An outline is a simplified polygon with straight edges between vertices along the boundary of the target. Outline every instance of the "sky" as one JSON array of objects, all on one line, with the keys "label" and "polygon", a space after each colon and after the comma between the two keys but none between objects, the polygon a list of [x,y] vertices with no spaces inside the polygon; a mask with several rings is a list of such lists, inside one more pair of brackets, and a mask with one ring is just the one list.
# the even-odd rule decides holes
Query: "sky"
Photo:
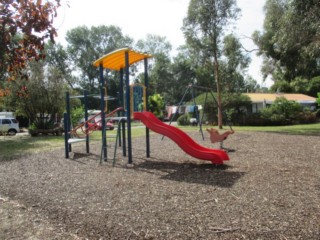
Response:
[{"label": "sky", "polygon": [[[65,35],[67,31],[73,28],[84,25],[88,27],[102,25],[114,25],[120,27],[123,34],[128,35],[136,41],[140,39],[145,39],[147,34],[158,35],[166,38],[172,45],[174,50],[185,43],[184,37],[181,29],[183,20],[186,16],[190,0],[94,0],[63,0],[54,24],[58,30],[58,34],[57,43],[66,44]],[[237,4],[242,10],[240,19],[236,23],[233,30],[234,34],[240,38],[244,47],[249,50],[257,48],[249,38],[255,30],[261,30],[264,18],[263,7],[265,0],[237,0]],[[263,83],[260,68],[262,61],[254,52],[250,54],[252,60],[248,72],[261,86],[268,87],[272,84],[268,81]]]}]

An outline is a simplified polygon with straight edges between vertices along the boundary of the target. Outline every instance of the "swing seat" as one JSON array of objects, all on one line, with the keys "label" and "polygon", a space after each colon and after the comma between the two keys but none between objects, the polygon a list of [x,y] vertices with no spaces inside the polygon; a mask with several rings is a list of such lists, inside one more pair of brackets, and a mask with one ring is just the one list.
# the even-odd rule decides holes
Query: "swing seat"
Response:
[{"label": "swing seat", "polygon": [[209,132],[210,136],[211,143],[222,142],[227,139],[229,135],[234,133],[234,131],[233,130],[224,132],[225,133],[220,134],[218,131],[218,130],[212,128],[210,129],[205,129]]}]

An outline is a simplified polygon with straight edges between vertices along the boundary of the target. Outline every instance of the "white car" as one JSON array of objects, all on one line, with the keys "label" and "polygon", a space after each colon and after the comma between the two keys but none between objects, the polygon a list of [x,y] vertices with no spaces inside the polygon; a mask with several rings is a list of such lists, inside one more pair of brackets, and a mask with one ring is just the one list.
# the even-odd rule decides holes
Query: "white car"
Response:
[{"label": "white car", "polygon": [[11,136],[17,135],[15,134],[19,132],[20,132],[19,123],[15,118],[11,117],[0,117],[0,134],[7,134]]}]

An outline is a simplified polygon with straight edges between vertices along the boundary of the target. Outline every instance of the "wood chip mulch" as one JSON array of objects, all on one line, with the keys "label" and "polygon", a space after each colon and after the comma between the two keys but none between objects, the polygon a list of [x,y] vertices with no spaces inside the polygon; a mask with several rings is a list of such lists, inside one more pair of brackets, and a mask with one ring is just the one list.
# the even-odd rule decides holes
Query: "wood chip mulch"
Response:
[{"label": "wood chip mulch", "polygon": [[[23,239],[27,236],[31,239],[259,239],[320,239],[320,137],[257,132],[236,132],[225,141],[224,146],[232,150],[229,154],[231,160],[220,166],[214,166],[209,162],[195,159],[187,155],[173,142],[168,137],[161,141],[161,135],[151,134],[151,158],[145,158],[145,138],[135,138],[133,142],[133,167],[126,167],[127,158],[123,157],[121,149],[117,149],[117,160],[114,168],[111,160],[101,165],[99,164],[101,149],[100,142],[91,144],[91,153],[86,155],[84,143],[74,144],[72,158],[64,159],[64,148],[30,155],[15,157],[9,160],[0,159],[0,227],[0,239]],[[194,132],[189,134],[204,146],[218,148],[220,144],[211,144],[208,135],[203,142],[199,133]],[[15,204],[20,211],[5,214],[6,203]],[[18,214],[25,214],[28,220],[18,226]],[[37,231],[30,232],[32,228],[45,230],[42,234]],[[113,148],[109,148],[109,157],[113,156]]]}]

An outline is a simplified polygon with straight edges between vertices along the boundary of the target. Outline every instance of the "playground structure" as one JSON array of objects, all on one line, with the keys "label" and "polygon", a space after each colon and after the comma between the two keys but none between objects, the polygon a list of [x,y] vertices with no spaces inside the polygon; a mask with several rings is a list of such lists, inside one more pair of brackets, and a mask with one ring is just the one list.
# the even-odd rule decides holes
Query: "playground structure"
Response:
[{"label": "playground structure", "polygon": [[[114,51],[100,58],[93,63],[94,67],[99,67],[100,104],[101,112],[97,114],[101,115],[102,133],[102,140],[101,161],[107,161],[107,138],[105,121],[109,119],[114,119],[119,121],[117,132],[115,150],[116,151],[117,142],[121,147],[121,137],[122,141],[123,156],[128,157],[128,164],[132,166],[132,150],[131,123],[132,119],[141,121],[146,127],[146,157],[150,157],[150,144],[149,129],[168,137],[179,145],[178,146],[188,154],[198,159],[210,161],[215,164],[223,164],[224,160],[229,160],[227,153],[222,150],[206,148],[198,144],[189,137],[186,133],[175,127],[163,123],[159,120],[150,112],[148,112],[148,58],[152,57],[151,55],[134,51],[129,48],[123,48]],[[89,135],[91,130],[88,127],[88,121],[90,121],[86,113],[85,122],[73,129],[70,128],[70,108],[64,116],[66,126],[65,131],[65,146],[67,159],[71,150],[71,144],[77,142],[86,141],[87,153],[89,153]],[[120,72],[119,96],[119,108],[106,115],[105,106],[106,92],[104,76],[104,69],[111,70],[115,70]],[[131,64],[144,60],[144,76],[145,84],[136,84],[130,85],[129,72],[129,68]],[[118,117],[112,117],[114,113],[118,113]],[[80,138],[79,131],[84,137]],[[76,138],[71,138],[71,135],[78,137]],[[69,105],[67,101],[67,109]]]},{"label": "playground structure", "polygon": [[[99,67],[100,105],[101,112],[97,114],[101,118],[102,134],[102,146],[101,159],[106,162],[107,158],[107,144],[106,121],[107,119],[118,121],[117,136],[116,142],[118,142],[120,146],[122,138],[123,156],[128,156],[128,164],[132,164],[132,151],[131,128],[132,109],[136,111],[136,103],[142,101],[142,106],[144,110],[147,110],[147,97],[148,75],[147,70],[148,62],[148,58],[153,57],[149,54],[140,53],[127,48],[123,48],[114,51],[100,58],[93,63],[94,67]],[[90,120],[87,115],[87,109],[85,105],[85,121],[75,128],[71,129],[70,120],[70,110],[67,96],[67,112],[64,117],[65,126],[67,126],[65,129],[65,154],[67,159],[72,149],[71,144],[78,142],[86,141],[87,154],[89,152],[89,134],[93,129],[88,129],[88,123]],[[111,70],[115,70],[120,72],[119,97],[119,106],[117,109],[106,115],[106,104],[105,99],[107,99],[106,92],[106,86],[104,76],[104,69]],[[129,66],[142,60],[144,60],[145,72],[145,86],[141,85],[130,85],[129,72]],[[149,139],[149,130],[146,129],[147,158],[150,156]],[[114,113],[118,113],[118,117],[111,117]]]}]

